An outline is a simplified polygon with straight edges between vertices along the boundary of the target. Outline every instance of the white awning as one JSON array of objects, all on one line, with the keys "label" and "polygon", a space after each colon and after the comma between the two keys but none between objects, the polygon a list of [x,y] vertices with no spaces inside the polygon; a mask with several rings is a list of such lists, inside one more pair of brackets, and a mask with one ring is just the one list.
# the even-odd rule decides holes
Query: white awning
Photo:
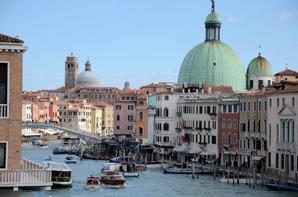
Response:
[{"label": "white awning", "polygon": [[254,156],[253,155],[252,160],[257,161],[258,161],[264,158],[263,156]]}]

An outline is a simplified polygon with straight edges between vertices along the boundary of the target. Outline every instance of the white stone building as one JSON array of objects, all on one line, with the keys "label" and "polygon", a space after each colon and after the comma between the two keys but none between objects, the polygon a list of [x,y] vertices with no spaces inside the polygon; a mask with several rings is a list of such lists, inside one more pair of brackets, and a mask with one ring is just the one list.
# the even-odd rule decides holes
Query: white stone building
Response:
[{"label": "white stone building", "polygon": [[273,174],[278,175],[282,173],[286,175],[291,178],[296,178],[298,171],[298,84],[295,86],[290,85],[286,85],[280,90],[273,90],[267,92],[268,113],[268,135],[267,133],[268,140],[267,167],[271,170]]},{"label": "white stone building", "polygon": [[32,107],[31,103],[27,102],[23,102],[22,105],[22,122],[32,122]]}]

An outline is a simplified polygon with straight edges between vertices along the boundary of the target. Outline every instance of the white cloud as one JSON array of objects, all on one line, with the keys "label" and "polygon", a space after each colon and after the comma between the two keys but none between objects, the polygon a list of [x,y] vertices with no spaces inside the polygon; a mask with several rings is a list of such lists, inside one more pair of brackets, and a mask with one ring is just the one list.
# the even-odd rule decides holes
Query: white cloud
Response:
[{"label": "white cloud", "polygon": [[233,16],[229,16],[228,18],[228,22],[231,23],[233,23],[238,22],[238,18],[237,18]]},{"label": "white cloud", "polygon": [[298,11],[284,11],[280,13],[280,17],[282,20],[286,20],[293,17],[298,17]]}]

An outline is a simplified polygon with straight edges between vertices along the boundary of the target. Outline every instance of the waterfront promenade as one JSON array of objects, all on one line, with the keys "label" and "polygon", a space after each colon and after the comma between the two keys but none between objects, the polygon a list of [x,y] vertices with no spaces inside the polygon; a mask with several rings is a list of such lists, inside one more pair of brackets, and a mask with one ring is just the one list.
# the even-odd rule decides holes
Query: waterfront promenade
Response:
[{"label": "waterfront promenade", "polygon": [[[112,189],[101,187],[99,191],[88,191],[84,189],[86,176],[96,175],[100,170],[105,161],[86,160],[80,161],[78,159],[78,164],[69,165],[73,171],[73,187],[68,189],[54,189],[50,191],[20,191],[16,192],[8,191],[1,191],[1,196],[36,197],[46,197],[50,196],[55,197],[77,197],[99,196],[103,197],[114,196],[126,197],[135,196],[144,196],[161,197],[168,196],[175,197],[202,196],[206,197],[211,196],[218,196],[222,197],[229,196],[269,196],[273,197],[278,196],[280,197],[293,196],[298,193],[278,192],[274,192],[258,186],[255,190],[246,186],[221,183],[217,180],[213,180],[213,177],[209,176],[201,176],[197,179],[192,179],[191,176],[183,175],[165,175],[160,168],[149,169],[145,172],[140,172],[140,177],[128,179],[126,188],[120,189]],[[52,150],[58,144],[50,142],[48,149],[44,149],[27,144],[22,146],[22,156],[34,161],[41,162],[50,155],[52,156],[54,161],[64,162],[65,155],[52,155]]]}]

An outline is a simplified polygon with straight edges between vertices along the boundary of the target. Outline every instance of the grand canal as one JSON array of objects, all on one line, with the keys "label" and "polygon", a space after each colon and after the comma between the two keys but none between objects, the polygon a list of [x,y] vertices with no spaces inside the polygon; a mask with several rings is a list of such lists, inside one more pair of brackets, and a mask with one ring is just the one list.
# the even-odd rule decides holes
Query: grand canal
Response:
[{"label": "grand canal", "polygon": [[[159,168],[151,169],[140,173],[140,177],[136,178],[129,178],[127,181],[127,186],[122,189],[111,189],[102,187],[97,191],[88,191],[84,189],[86,176],[98,174],[104,162],[104,161],[85,160],[81,161],[78,158],[78,163],[69,165],[73,171],[73,187],[68,189],[54,189],[50,191],[21,191],[17,192],[7,191],[0,191],[0,196],[25,197],[83,197],[93,196],[110,197],[118,196],[120,197],[143,196],[163,197],[168,196],[174,197],[183,196],[210,196],[214,197],[219,196],[223,197],[226,196],[265,196],[273,197],[278,196],[297,196],[297,193],[273,192],[259,186],[255,189],[249,188],[243,185],[243,186],[221,183],[209,176],[201,176],[197,179],[193,179],[189,176],[183,175],[164,175]],[[44,149],[30,145],[23,145],[22,153],[23,157],[37,162],[41,162],[50,155],[51,155],[54,161],[63,162],[66,155],[52,155],[52,151],[55,146],[57,146],[57,143],[51,143],[47,149]]]}]

